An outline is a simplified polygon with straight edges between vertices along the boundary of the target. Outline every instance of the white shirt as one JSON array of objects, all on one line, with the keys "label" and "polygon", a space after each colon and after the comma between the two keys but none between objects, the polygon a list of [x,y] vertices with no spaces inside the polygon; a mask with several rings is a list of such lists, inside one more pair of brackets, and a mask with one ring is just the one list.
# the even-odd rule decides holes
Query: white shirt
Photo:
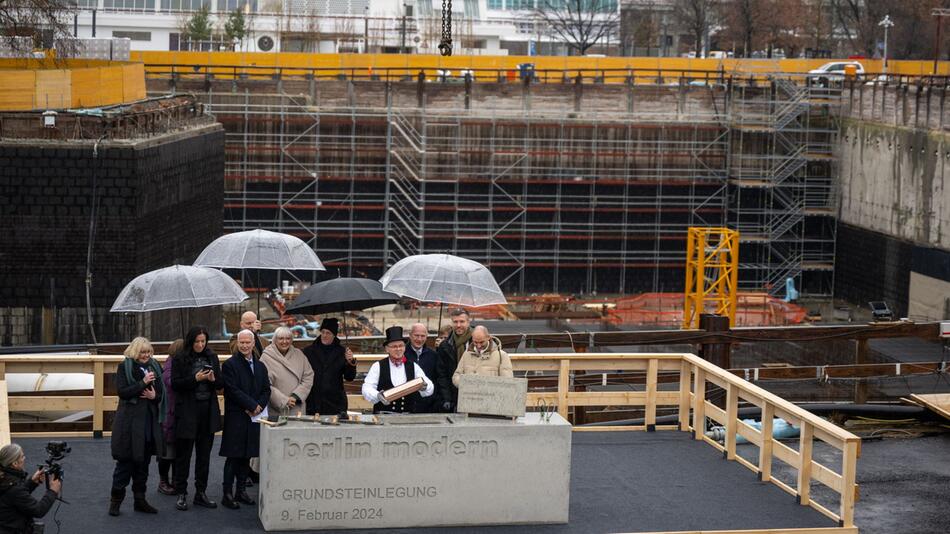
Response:
[{"label": "white shirt", "polygon": [[[380,370],[379,366],[380,362],[376,361],[371,367],[364,379],[362,387],[362,396],[369,402],[373,404],[379,402],[379,395],[380,391],[377,389],[379,382]],[[390,371],[390,376],[393,386],[398,386],[407,382],[405,367],[406,364],[396,366],[387,357],[387,361]],[[421,397],[428,397],[432,395],[434,391],[434,385],[417,363],[413,363],[414,367],[415,377],[424,379],[425,387],[420,391]]]}]

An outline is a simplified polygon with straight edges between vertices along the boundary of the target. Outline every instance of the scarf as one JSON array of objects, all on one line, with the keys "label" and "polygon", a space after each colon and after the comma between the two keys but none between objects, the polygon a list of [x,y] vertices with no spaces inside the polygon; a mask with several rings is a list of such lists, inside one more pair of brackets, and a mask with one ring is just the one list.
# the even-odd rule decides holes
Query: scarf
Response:
[{"label": "scarf", "polygon": [[[154,358],[150,358],[146,365],[155,374],[155,379],[152,383],[156,390],[156,394],[160,394],[159,413],[159,423],[163,423],[165,419],[167,406],[166,397],[164,390],[164,384],[162,380],[162,368]],[[133,361],[133,358],[126,358],[121,364],[127,380],[130,384],[136,381],[132,374],[133,368],[138,363]]]},{"label": "scarf", "polygon": [[459,336],[453,332],[453,341],[455,346],[456,352],[457,361],[461,360],[461,355],[465,352],[468,341],[471,339],[472,330],[470,327],[463,336]]}]

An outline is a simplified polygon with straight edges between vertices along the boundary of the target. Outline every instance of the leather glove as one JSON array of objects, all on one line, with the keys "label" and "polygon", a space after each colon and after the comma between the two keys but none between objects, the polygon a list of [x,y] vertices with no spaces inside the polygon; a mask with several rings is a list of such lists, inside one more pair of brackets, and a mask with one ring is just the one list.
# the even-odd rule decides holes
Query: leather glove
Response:
[{"label": "leather glove", "polygon": [[377,400],[384,405],[389,405],[390,401],[387,400],[382,393],[383,392],[379,392],[378,395]]}]

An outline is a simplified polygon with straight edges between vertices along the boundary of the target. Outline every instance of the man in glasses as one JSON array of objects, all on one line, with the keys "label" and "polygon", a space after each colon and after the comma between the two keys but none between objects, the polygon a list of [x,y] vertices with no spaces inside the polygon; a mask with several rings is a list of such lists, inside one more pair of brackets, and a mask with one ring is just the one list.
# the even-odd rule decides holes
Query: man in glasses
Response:
[{"label": "man in glasses", "polygon": [[458,388],[461,375],[468,374],[491,376],[513,377],[512,365],[509,356],[501,347],[500,341],[490,335],[486,327],[481,325],[474,328],[471,335],[471,341],[462,355],[452,379],[453,385]]}]

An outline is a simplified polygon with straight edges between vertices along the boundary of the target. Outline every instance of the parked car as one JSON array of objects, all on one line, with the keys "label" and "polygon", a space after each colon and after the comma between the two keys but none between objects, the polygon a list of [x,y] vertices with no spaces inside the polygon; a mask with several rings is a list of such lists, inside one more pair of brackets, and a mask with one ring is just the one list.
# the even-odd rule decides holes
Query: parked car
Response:
[{"label": "parked car", "polygon": [[827,63],[813,70],[809,71],[808,75],[811,80],[822,86],[827,86],[833,82],[839,83],[844,80],[847,66],[854,66],[856,75],[861,76],[865,73],[865,69],[861,63],[854,61],[841,61]]}]

